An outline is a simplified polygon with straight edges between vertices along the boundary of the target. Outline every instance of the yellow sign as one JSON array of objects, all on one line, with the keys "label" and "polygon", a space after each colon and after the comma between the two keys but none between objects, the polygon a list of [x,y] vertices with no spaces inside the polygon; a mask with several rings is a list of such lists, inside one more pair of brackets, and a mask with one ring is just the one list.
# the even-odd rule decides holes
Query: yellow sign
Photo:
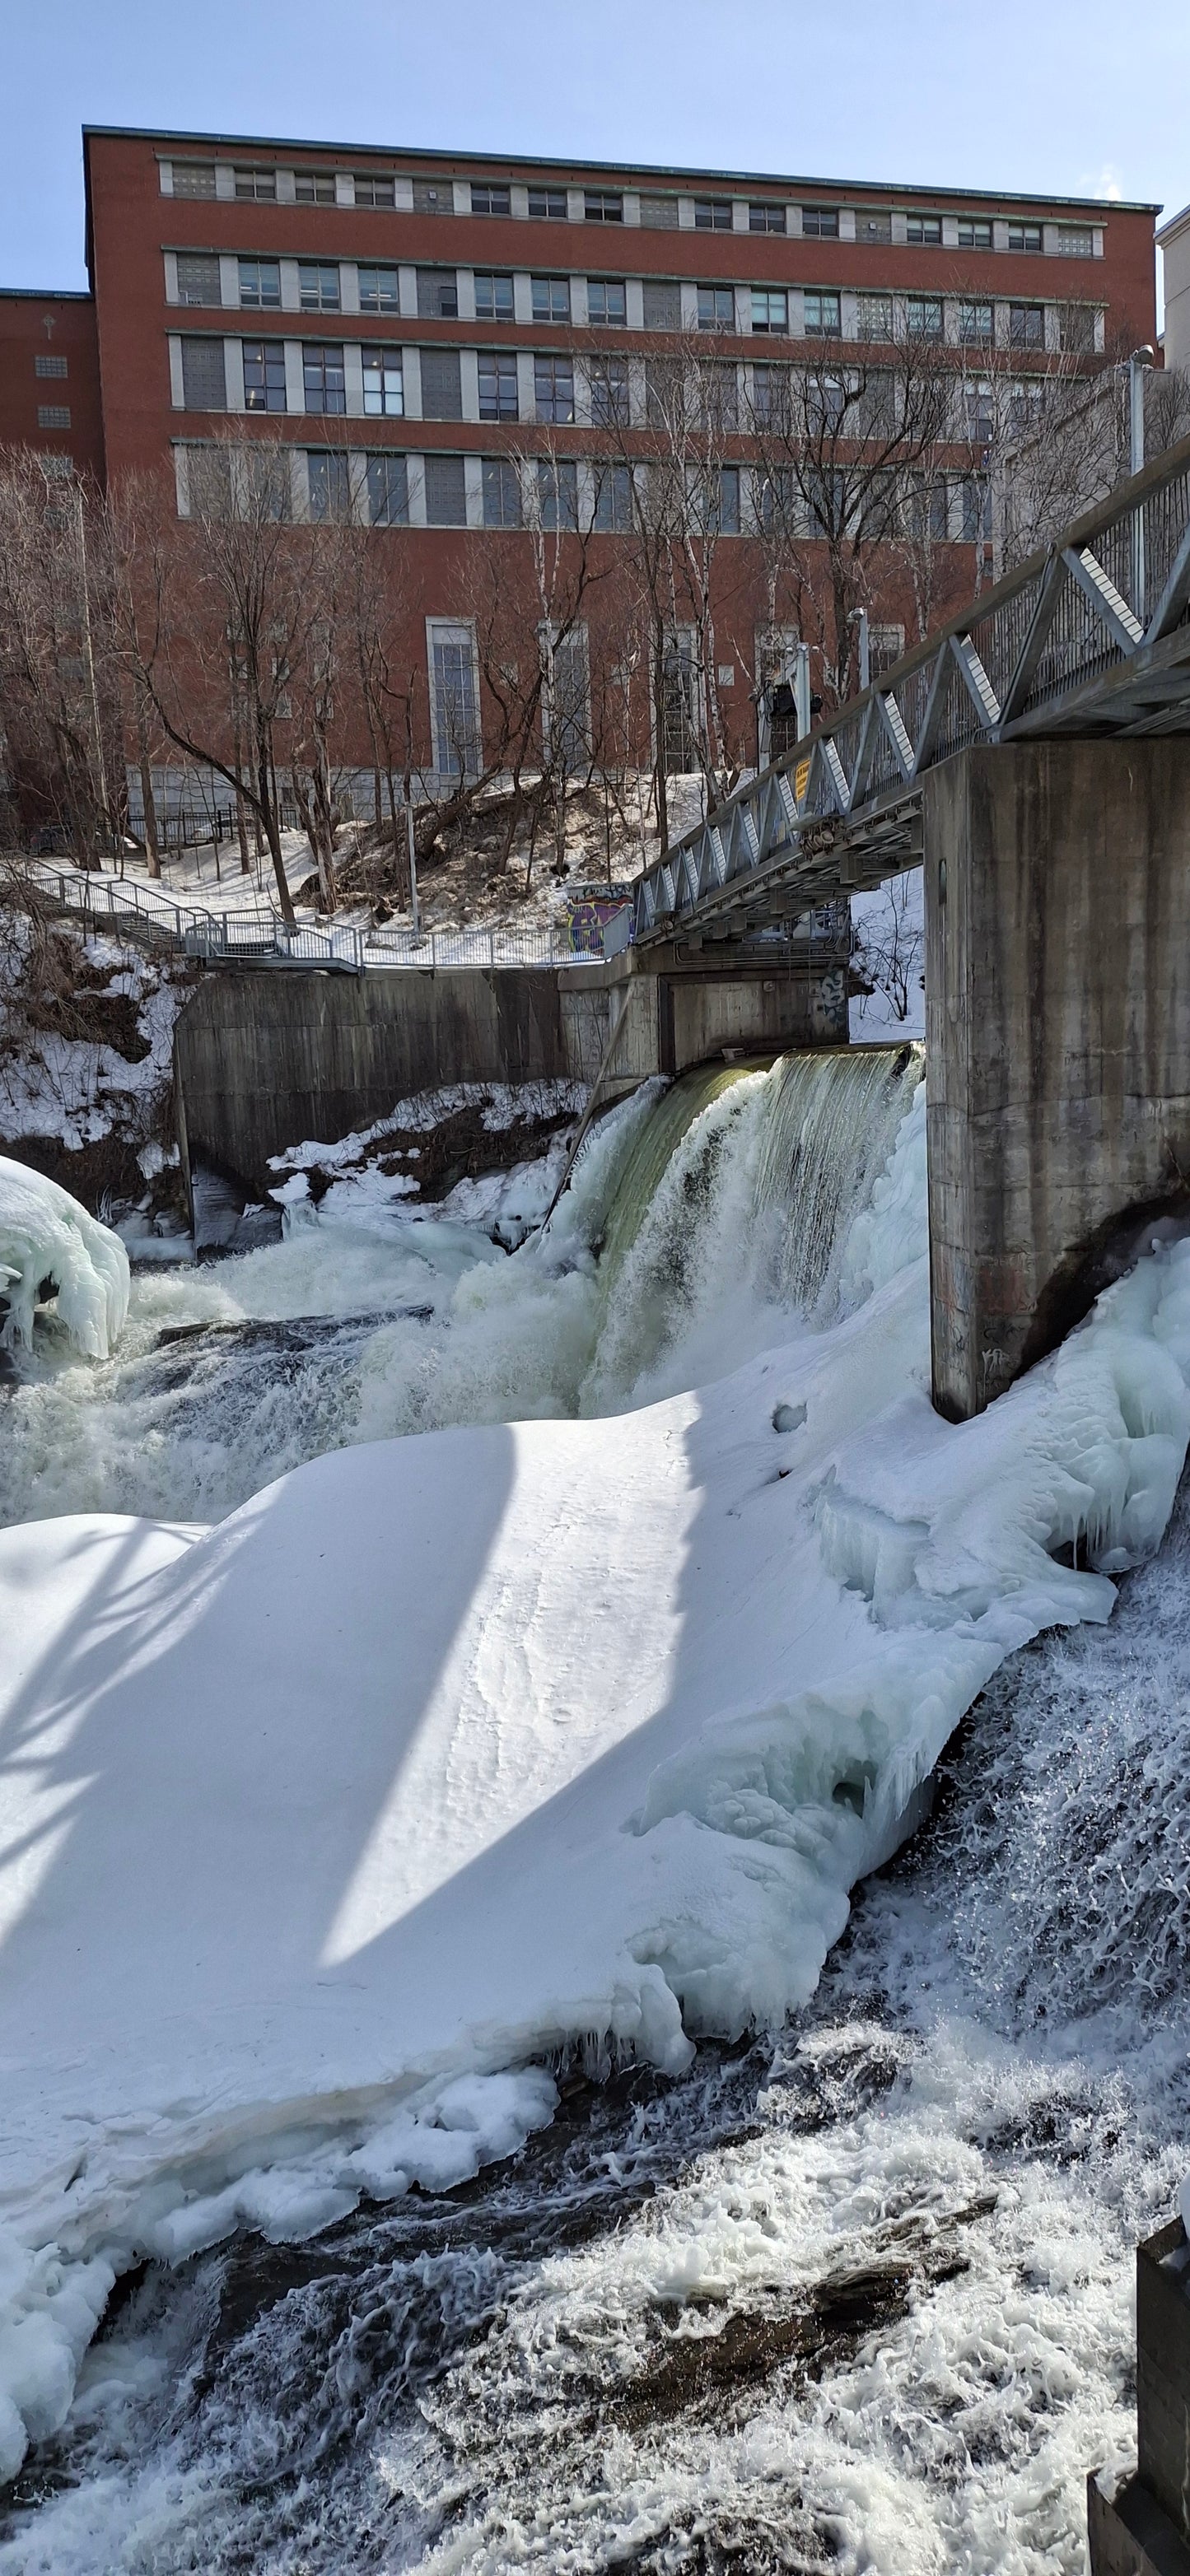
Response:
[{"label": "yellow sign", "polygon": [[811,763],[808,757],[797,764],[794,774],[794,787],[795,799],[799,805],[803,802],[808,788]]}]

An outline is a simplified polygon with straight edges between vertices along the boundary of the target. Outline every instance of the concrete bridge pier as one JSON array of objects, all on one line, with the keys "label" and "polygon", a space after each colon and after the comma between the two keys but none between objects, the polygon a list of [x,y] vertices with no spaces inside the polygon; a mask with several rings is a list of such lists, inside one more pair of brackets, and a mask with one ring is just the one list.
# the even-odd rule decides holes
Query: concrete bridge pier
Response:
[{"label": "concrete bridge pier", "polygon": [[954,1420],[973,1415],[1062,1337],[1164,1216],[1190,1217],[1190,736],[1141,739],[1037,741],[964,751],[926,776],[924,793],[929,1175],[933,1395],[939,1410]]}]

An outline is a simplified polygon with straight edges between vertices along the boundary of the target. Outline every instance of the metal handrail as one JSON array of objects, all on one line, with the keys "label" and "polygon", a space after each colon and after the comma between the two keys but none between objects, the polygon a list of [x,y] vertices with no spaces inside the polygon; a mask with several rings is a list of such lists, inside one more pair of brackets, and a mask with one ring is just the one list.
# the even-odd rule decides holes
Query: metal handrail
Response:
[{"label": "metal handrail", "polygon": [[873,842],[872,877],[907,864],[923,774],[959,749],[1048,732],[1135,733],[1157,729],[1190,708],[1190,442],[1187,438],[1074,522],[1054,542],[986,591],[666,849],[638,880],[633,936],[642,941],[746,910],[747,883],[765,872],[823,885],[830,877],[830,853]]}]

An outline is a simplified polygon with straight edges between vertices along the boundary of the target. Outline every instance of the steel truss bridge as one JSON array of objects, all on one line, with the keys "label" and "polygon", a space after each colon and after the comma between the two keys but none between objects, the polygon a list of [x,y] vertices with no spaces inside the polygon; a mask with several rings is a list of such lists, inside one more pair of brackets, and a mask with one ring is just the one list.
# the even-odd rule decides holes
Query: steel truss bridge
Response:
[{"label": "steel truss bridge", "polygon": [[1134,736],[1190,730],[1190,438],[1171,450],[1069,527],[1056,542],[987,592],[668,848],[638,882],[633,935],[640,946],[684,935],[731,940],[782,923],[842,889],[872,887],[921,858],[923,775],[961,749],[1043,736]]}]

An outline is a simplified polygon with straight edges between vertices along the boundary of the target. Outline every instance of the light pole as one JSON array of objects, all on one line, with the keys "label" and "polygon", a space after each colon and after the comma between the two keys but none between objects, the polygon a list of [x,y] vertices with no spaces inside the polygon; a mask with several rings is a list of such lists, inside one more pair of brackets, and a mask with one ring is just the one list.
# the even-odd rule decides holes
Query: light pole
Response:
[{"label": "light pole", "polygon": [[849,624],[859,624],[859,687],[861,693],[866,692],[870,685],[870,633],[867,607],[861,607],[849,613]]},{"label": "light pole", "polygon": [[[1145,459],[1145,376],[1154,364],[1154,348],[1146,344],[1132,352],[1128,360],[1130,473],[1134,476],[1142,471]],[[1136,505],[1132,515],[1131,560],[1133,612],[1143,628],[1146,616],[1145,603],[1146,574],[1143,505]]]},{"label": "light pole", "polygon": [[809,733],[811,724],[810,651],[808,643],[799,640],[796,649],[794,688],[798,740],[803,742]]}]

